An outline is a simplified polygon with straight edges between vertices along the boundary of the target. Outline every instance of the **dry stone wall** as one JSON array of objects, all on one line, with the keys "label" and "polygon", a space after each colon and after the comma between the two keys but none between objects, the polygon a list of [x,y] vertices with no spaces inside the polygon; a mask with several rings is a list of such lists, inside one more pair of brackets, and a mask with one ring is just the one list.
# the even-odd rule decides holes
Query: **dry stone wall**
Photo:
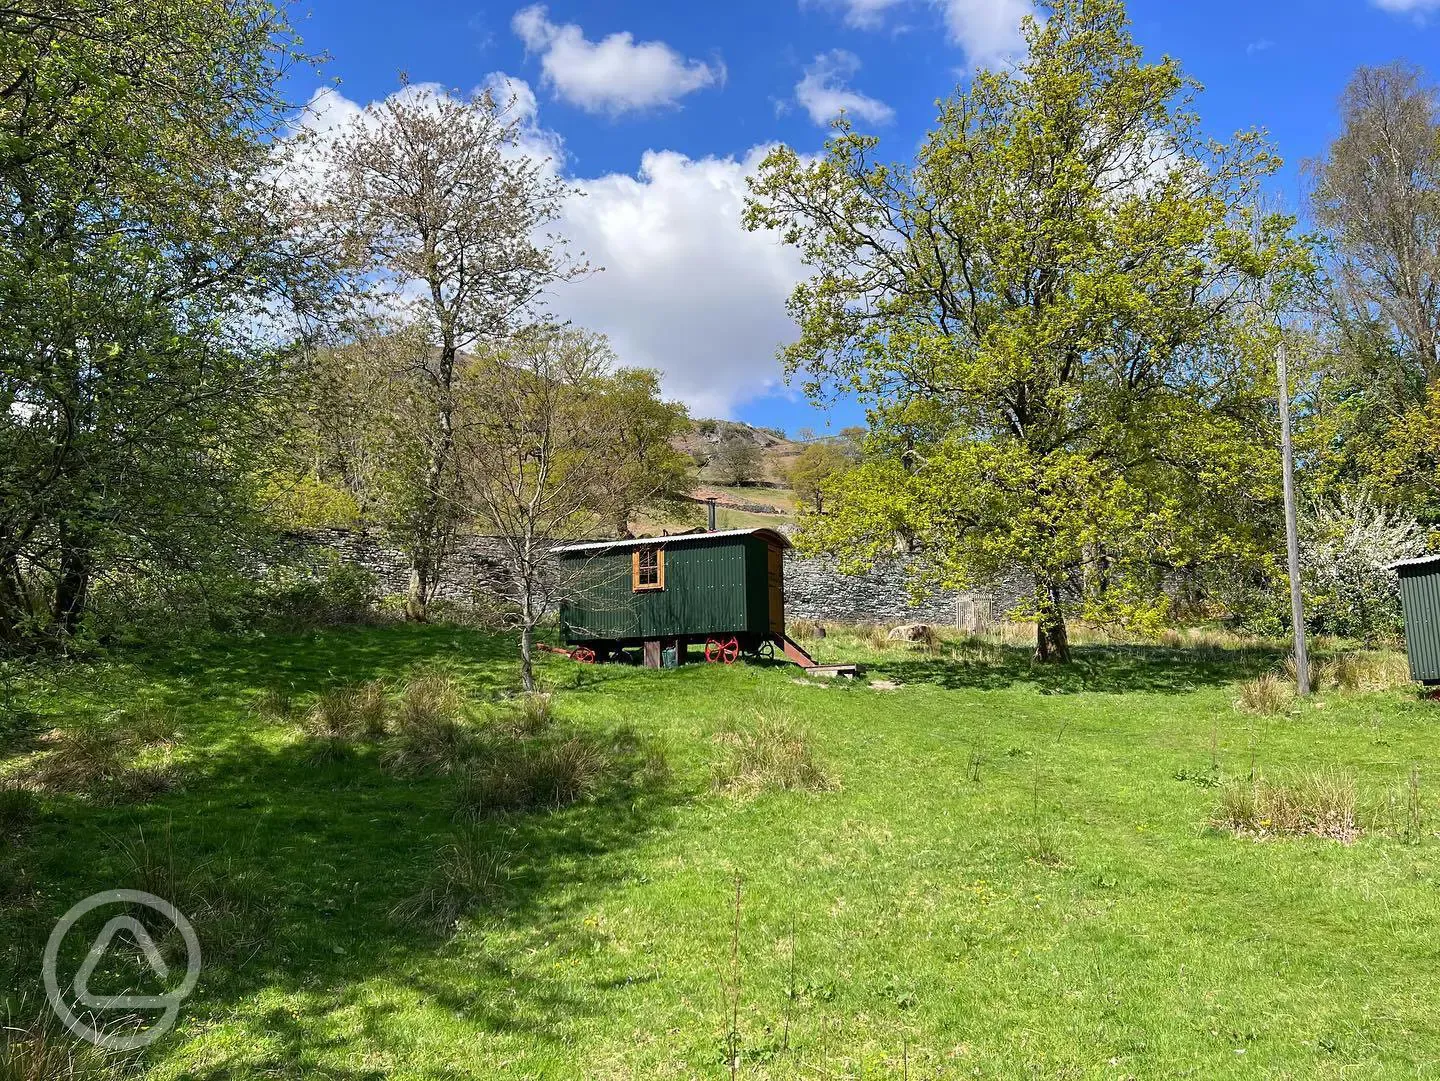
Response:
[{"label": "dry stone wall", "polygon": [[[864,575],[841,575],[830,558],[805,556],[792,549],[785,554],[787,619],[839,623],[878,623],[917,622],[974,627],[988,619],[997,602],[986,594],[933,593],[917,602],[909,592],[905,561],[897,556]],[[402,594],[408,586],[408,569],[402,553],[386,544],[377,532],[324,529],[297,535],[296,540],[303,547],[335,553],[342,561],[362,567],[375,577],[383,594]],[[437,596],[460,603],[507,593],[499,542],[493,537],[478,536],[461,538],[440,582]]]}]

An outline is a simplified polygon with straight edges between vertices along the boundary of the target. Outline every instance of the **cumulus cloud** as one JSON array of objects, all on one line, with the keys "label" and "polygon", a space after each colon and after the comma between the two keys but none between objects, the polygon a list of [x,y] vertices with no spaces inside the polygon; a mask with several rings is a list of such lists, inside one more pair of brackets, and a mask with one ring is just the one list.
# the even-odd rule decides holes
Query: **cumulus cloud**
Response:
[{"label": "cumulus cloud", "polygon": [[663,41],[636,42],[630,32],[617,32],[596,43],[588,40],[577,24],[557,25],[549,20],[546,6],[536,4],[519,10],[512,19],[512,28],[530,52],[540,56],[543,84],[552,89],[559,97],[591,113],[611,115],[675,105],[686,95],[724,81],[725,67],[683,57]]},{"label": "cumulus cloud", "polygon": [[[769,232],[746,233],[740,223],[748,176],[755,172],[768,147],[759,146],[740,157],[694,158],[669,150],[647,150],[634,173],[614,173],[591,177],[565,176],[577,193],[563,204],[559,220],[549,227],[602,271],[556,288],[548,303],[556,316],[608,334],[623,364],[658,369],[666,394],[684,401],[697,416],[731,417],[739,404],[776,389],[780,375],[775,349],[795,333],[784,302],[805,271],[795,251]],[[526,82],[494,72],[482,84],[525,119],[515,152],[550,161],[547,168],[564,176],[566,162],[560,136],[540,126]],[[363,116],[361,107],[332,90],[314,96],[300,126],[329,138]]]},{"label": "cumulus cloud", "polygon": [[608,334],[624,364],[660,369],[667,392],[685,401],[697,415],[728,417],[739,403],[773,390],[780,380],[775,348],[795,333],[783,302],[805,271],[796,253],[771,233],[745,233],[740,224],[747,177],[755,171],[768,148],[756,147],[742,158],[693,158],[671,151],[646,151],[636,175],[614,174],[576,181],[583,195],[566,205],[562,231],[605,272],[558,290],[554,303],[557,313]]},{"label": "cumulus cloud", "polygon": [[[971,67],[991,67],[1002,65],[1023,51],[1024,45],[1020,32],[1021,19],[1035,11],[1032,0],[913,0],[926,4],[941,15],[951,41],[961,47]],[[884,25],[886,14],[908,0],[801,0],[802,5],[816,3],[842,11],[845,25],[865,29],[878,29]],[[1440,0],[1375,0],[1383,4],[1440,4]]]},{"label": "cumulus cloud", "polygon": [[894,110],[881,101],[849,88],[848,81],[860,69],[860,62],[854,54],[839,49],[817,55],[795,88],[796,99],[817,125],[825,126],[841,113],[875,124],[886,124],[894,118]]}]

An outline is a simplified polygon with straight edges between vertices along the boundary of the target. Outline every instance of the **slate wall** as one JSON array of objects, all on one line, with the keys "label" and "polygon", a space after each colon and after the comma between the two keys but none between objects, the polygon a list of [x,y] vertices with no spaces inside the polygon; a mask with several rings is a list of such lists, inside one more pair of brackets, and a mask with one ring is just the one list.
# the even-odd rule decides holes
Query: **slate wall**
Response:
[{"label": "slate wall", "polygon": [[[806,557],[791,549],[785,556],[787,619],[842,623],[924,622],[940,625],[963,625],[970,629],[1000,613],[1002,601],[986,593],[937,592],[915,603],[909,592],[904,559],[897,557],[860,576],[841,575],[828,557]],[[408,572],[403,555],[385,544],[376,532],[323,529],[295,536],[299,545],[332,551],[343,560],[363,567],[377,578],[382,594],[404,593],[408,585]],[[462,538],[447,566],[438,591],[439,597],[464,603],[479,595],[495,595],[507,592],[497,539],[489,537]]]}]

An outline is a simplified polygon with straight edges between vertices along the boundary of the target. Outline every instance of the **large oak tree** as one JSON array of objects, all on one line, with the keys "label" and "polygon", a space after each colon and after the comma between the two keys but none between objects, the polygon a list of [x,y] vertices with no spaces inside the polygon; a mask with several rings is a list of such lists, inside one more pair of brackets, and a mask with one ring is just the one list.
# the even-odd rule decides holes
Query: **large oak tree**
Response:
[{"label": "large oak tree", "polygon": [[1146,63],[1118,0],[1059,0],[1023,28],[1029,52],[1012,71],[983,71],[941,105],[937,122],[911,164],[885,164],[876,140],[839,121],[823,155],[813,161],[784,146],[770,153],[753,182],[746,220],[750,228],[774,228],[801,251],[812,273],[790,298],[800,336],[782,352],[789,373],[804,373],[816,397],[834,386],[859,394],[870,409],[871,459],[849,474],[809,538],[862,566],[903,542],[917,552],[920,571],[930,581],[961,588],[1009,576],[1025,589],[1018,614],[1036,620],[1038,658],[1067,660],[1067,615],[1146,621],[1163,607],[1163,575],[1202,559],[1256,555],[1265,548],[1246,509],[1272,495],[1264,461],[1265,370],[1235,328],[1257,286],[1285,264],[1289,220],[1253,214],[1257,182],[1279,164],[1257,134],[1240,134],[1229,147],[1205,139],[1191,104],[1197,88],[1172,58]]}]

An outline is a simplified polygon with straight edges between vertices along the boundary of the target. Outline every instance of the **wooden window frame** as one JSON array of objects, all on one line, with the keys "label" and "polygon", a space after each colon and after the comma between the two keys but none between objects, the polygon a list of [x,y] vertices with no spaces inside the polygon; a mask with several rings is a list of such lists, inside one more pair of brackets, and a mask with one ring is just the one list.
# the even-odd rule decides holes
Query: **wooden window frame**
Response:
[{"label": "wooden window frame", "polygon": [[[632,553],[632,592],[643,592],[662,591],[665,587],[665,548],[658,547],[638,548]],[[657,581],[653,583],[641,583],[641,555],[646,552],[654,552],[656,557],[656,563]]]}]

